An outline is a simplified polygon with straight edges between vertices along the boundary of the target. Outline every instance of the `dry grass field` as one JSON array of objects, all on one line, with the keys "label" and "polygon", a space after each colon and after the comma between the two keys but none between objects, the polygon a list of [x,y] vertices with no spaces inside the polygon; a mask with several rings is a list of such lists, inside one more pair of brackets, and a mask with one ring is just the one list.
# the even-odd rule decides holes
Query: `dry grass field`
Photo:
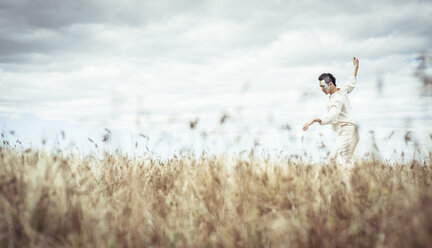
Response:
[{"label": "dry grass field", "polygon": [[185,155],[167,160],[156,159],[149,156],[130,158],[120,154],[106,153],[103,159],[97,158],[45,153],[31,150],[21,151],[3,146],[0,150],[0,247],[432,247],[432,167],[430,154],[423,156],[426,162],[419,163],[415,161],[400,164],[390,165],[375,161],[357,161],[353,169],[345,169],[332,166],[308,165],[288,157],[264,159],[253,155],[238,158],[227,156],[197,158]]}]

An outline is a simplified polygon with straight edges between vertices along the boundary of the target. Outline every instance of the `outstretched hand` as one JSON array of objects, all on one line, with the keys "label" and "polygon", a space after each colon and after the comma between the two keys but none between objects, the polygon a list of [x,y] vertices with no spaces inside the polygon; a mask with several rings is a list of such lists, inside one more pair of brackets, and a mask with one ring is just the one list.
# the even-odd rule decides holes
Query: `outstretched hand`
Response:
[{"label": "outstretched hand", "polygon": [[314,119],[306,123],[305,124],[302,129],[303,131],[307,131],[309,126],[316,122],[321,123],[321,119],[317,118],[318,119]]},{"label": "outstretched hand", "polygon": [[303,131],[307,131],[309,126],[310,126],[310,122],[309,122],[305,123],[305,124],[302,129]]}]

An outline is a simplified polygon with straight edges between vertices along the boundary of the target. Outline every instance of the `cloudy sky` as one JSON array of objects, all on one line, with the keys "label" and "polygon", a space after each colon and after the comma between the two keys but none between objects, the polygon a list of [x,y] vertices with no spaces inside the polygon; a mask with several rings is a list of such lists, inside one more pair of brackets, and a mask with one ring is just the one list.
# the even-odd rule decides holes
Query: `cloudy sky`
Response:
[{"label": "cloudy sky", "polygon": [[[241,139],[250,142],[259,139],[264,146],[281,148],[286,139],[294,143],[304,139],[314,144],[319,131],[327,135],[325,128],[315,127],[305,135],[300,130],[301,125],[307,120],[324,111],[326,98],[319,90],[316,79],[321,72],[332,72],[341,84],[352,74],[352,55],[360,58],[358,85],[351,97],[354,107],[355,118],[362,128],[363,136],[376,129],[382,138],[395,129],[401,136],[411,128],[420,134],[432,131],[431,96],[420,97],[421,85],[413,73],[419,64],[419,55],[432,52],[432,1],[282,1],[186,0],[182,1],[46,0],[0,0],[0,123],[3,131],[28,143],[34,144],[44,136],[53,136],[63,129],[76,146],[90,145],[87,136],[99,141],[105,127],[117,131],[121,143],[137,143],[130,137],[141,132],[155,141],[165,139],[175,149],[199,142],[203,146],[223,147]],[[189,121],[199,120],[194,130],[189,130]],[[225,114],[230,115],[225,124],[220,125],[220,119]],[[425,73],[431,75],[429,60]],[[203,142],[201,137],[207,137],[212,141]]]}]

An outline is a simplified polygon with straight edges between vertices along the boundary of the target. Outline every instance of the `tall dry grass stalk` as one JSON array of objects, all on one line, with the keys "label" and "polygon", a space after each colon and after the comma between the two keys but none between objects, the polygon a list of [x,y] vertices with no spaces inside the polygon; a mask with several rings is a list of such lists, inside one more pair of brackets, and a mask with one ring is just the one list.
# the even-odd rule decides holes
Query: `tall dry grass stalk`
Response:
[{"label": "tall dry grass stalk", "polygon": [[85,158],[74,156],[48,154],[29,150],[22,152],[8,148],[0,148],[0,247],[230,247],[432,247],[432,181],[431,158],[423,165],[413,162],[391,166],[377,162],[358,161],[355,167],[350,170],[329,166],[311,166],[292,161],[288,158],[264,159],[258,157],[234,158],[227,156],[194,158],[190,156],[174,157],[166,161],[150,158],[129,158],[119,154],[106,153],[103,159]]}]

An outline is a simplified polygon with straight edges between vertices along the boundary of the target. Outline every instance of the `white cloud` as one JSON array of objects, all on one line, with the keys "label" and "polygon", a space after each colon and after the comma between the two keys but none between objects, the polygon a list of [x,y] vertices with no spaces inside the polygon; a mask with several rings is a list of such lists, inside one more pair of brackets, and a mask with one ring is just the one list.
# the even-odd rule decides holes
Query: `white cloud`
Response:
[{"label": "white cloud", "polygon": [[[360,64],[358,94],[351,96],[357,105],[372,107],[377,78],[381,77],[386,87],[383,92],[396,98],[402,94],[415,100],[416,92],[405,93],[413,81],[414,59],[422,51],[431,49],[432,38],[430,17],[432,5],[429,1],[369,1],[365,2],[317,1],[128,1],[0,1],[0,115],[31,114],[43,119],[71,122],[100,123],[125,127],[134,126],[139,113],[162,129],[161,120],[170,119],[169,115],[175,116],[177,122],[182,123],[195,116],[216,120],[223,112],[244,106],[244,118],[241,124],[262,121],[262,113],[287,116],[276,118],[278,122],[299,122],[318,110],[313,102],[325,100],[316,87],[316,77],[323,72],[332,72],[341,83],[352,73],[351,56],[359,56]],[[358,115],[363,117],[368,108],[359,107]],[[396,104],[382,109],[399,108]],[[400,116],[407,112],[401,109]]]}]

